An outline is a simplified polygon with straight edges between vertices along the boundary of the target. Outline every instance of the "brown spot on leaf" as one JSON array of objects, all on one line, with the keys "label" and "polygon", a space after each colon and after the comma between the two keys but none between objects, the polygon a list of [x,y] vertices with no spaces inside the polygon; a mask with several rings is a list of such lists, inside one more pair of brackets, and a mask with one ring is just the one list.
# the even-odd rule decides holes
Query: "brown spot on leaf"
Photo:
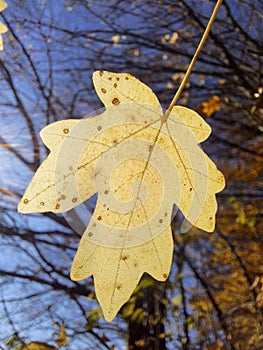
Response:
[{"label": "brown spot on leaf", "polygon": [[77,198],[75,197],[73,198],[72,199],[73,204],[74,203],[77,202]]},{"label": "brown spot on leaf", "polygon": [[40,201],[40,205],[43,206],[46,204],[42,201],[41,203]]},{"label": "brown spot on leaf", "polygon": [[127,80],[129,80],[129,77],[127,76],[124,78]]},{"label": "brown spot on leaf", "polygon": [[101,218],[103,217],[99,216],[97,217],[98,221],[101,221],[103,219]]},{"label": "brown spot on leaf", "polygon": [[109,77],[108,80],[112,80],[112,77]]},{"label": "brown spot on leaf", "polygon": [[93,235],[92,231],[91,233],[90,231],[88,234],[89,237],[92,237]]},{"label": "brown spot on leaf", "polygon": [[128,259],[129,258],[125,255],[122,255],[121,257],[122,258],[120,259],[124,261]]},{"label": "brown spot on leaf", "polygon": [[99,71],[99,75],[101,76],[105,73],[102,71],[103,70]]},{"label": "brown spot on leaf", "polygon": [[29,202],[29,200],[28,199],[24,199],[23,202],[24,204],[28,204]]},{"label": "brown spot on leaf", "polygon": [[163,219],[161,219],[160,218],[159,223],[162,223],[163,221]]},{"label": "brown spot on leaf", "polygon": [[167,278],[167,274],[165,272],[163,275],[163,278]]},{"label": "brown spot on leaf", "polygon": [[101,88],[102,93],[106,94],[105,93],[107,92],[105,88]]},{"label": "brown spot on leaf", "polygon": [[118,81],[121,79],[118,77],[115,79]]},{"label": "brown spot on leaf", "polygon": [[118,86],[118,84],[116,83],[114,83],[114,88],[117,88]]},{"label": "brown spot on leaf", "polygon": [[65,200],[66,199],[66,195],[62,194],[60,197],[59,199],[58,197],[58,201]]},{"label": "brown spot on leaf", "polygon": [[114,98],[112,101],[112,104],[115,105],[119,105],[120,103],[120,102],[118,98]]},{"label": "brown spot on leaf", "polygon": [[101,126],[97,126],[97,130],[99,131],[103,128]]},{"label": "brown spot on leaf", "polygon": [[60,205],[58,204],[56,204],[55,209],[59,209],[60,207]]},{"label": "brown spot on leaf", "polygon": [[106,191],[103,193],[107,195],[109,192],[108,190],[104,190]]},{"label": "brown spot on leaf", "polygon": [[64,128],[63,131],[64,134],[68,134],[69,133],[69,129],[68,128]]},{"label": "brown spot on leaf", "polygon": [[192,188],[189,189],[191,193],[192,189]]}]

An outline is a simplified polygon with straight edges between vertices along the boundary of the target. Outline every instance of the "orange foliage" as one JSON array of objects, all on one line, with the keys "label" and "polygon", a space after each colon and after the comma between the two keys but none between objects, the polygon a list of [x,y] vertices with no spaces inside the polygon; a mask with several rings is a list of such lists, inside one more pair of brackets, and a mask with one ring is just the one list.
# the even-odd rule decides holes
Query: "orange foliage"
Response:
[{"label": "orange foliage", "polygon": [[216,95],[211,96],[208,100],[203,102],[195,108],[195,111],[199,113],[203,118],[207,118],[212,116],[213,114],[221,109],[221,102],[220,98]]}]

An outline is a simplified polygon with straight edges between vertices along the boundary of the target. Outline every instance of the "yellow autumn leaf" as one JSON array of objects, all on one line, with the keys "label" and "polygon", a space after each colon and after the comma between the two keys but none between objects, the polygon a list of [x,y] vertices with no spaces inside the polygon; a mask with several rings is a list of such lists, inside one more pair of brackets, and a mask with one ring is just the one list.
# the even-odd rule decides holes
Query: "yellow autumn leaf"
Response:
[{"label": "yellow autumn leaf", "polygon": [[[3,41],[2,37],[1,33],[2,34],[6,33],[8,29],[7,28],[4,24],[0,22],[0,50],[2,51],[3,49]],[[2,12],[7,6],[8,5],[4,2],[6,1],[0,0],[0,12]]]},{"label": "yellow autumn leaf", "polygon": [[59,334],[57,335],[57,339],[55,341],[59,347],[63,347],[65,345],[69,343],[66,333],[66,330],[64,326],[63,325],[59,325]]},{"label": "yellow autumn leaf", "polygon": [[171,35],[169,34],[165,34],[161,39],[161,43],[164,44],[168,42],[171,44],[175,44],[178,38],[179,37],[177,32],[175,32]]},{"label": "yellow autumn leaf", "polygon": [[195,111],[179,106],[174,107],[168,119],[164,118],[162,108],[157,98],[150,88],[128,73],[94,72],[93,79],[96,91],[107,110],[99,115],[79,120],[67,120],[54,123],[41,130],[41,138],[51,152],[47,158],[38,169],[19,204],[18,210],[23,213],[52,211],[57,212],[67,211],[98,192],[98,198],[94,213],[83,235],[71,269],[71,278],[76,281],[93,275],[97,299],[101,306],[106,320],[111,321],[121,307],[129,298],[144,272],[163,282],[168,277],[172,261],[173,245],[172,233],[170,225],[174,203],[181,210],[188,222],[197,227],[209,232],[214,230],[217,206],[215,194],[224,188],[224,178],[215,165],[201,149],[198,144],[208,138],[211,131],[209,126]]},{"label": "yellow autumn leaf", "polygon": [[203,102],[195,108],[195,111],[199,113],[203,118],[208,118],[212,116],[213,114],[221,109],[221,102],[220,98],[216,95],[211,96],[208,100]]},{"label": "yellow autumn leaf", "polygon": [[117,35],[113,35],[112,37],[113,45],[115,48],[117,46],[119,42],[120,36],[116,34]]},{"label": "yellow autumn leaf", "polygon": [[45,343],[39,342],[30,342],[30,343],[24,346],[21,350],[57,350],[57,348],[53,346],[49,345]]},{"label": "yellow autumn leaf", "polygon": [[175,44],[178,39],[179,36],[177,32],[174,32],[171,37],[169,41],[170,44]]}]

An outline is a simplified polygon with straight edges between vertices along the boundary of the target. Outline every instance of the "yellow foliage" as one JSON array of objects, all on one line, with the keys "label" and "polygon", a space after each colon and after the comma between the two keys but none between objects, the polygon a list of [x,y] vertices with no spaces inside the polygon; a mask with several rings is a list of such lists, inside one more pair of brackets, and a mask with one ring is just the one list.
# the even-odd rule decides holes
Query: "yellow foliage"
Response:
[{"label": "yellow foliage", "polygon": [[120,37],[118,36],[120,35],[115,34],[117,35],[112,36],[113,45],[114,47],[118,45]]},{"label": "yellow foliage", "polygon": [[68,344],[68,339],[66,333],[65,327],[61,325],[59,325],[59,331],[58,338],[55,340],[58,346],[61,347],[67,344]]},{"label": "yellow foliage", "polygon": [[171,44],[175,44],[178,38],[179,37],[177,32],[175,32],[171,35],[169,34],[165,34],[161,39],[161,43],[163,44],[167,43]]},{"label": "yellow foliage", "polygon": [[[8,29],[7,28],[4,24],[0,22],[0,49],[2,52],[3,48],[3,41],[2,36],[1,34],[6,33]],[[4,2],[6,1],[0,0],[0,12],[2,12],[7,6],[8,5]]]},{"label": "yellow foliage", "polygon": [[200,105],[195,108],[195,112],[196,111],[202,116],[205,118],[211,117],[213,114],[221,109],[221,102],[220,98],[216,95],[214,95],[206,101],[201,103]]},{"label": "yellow foliage", "polygon": [[22,350],[56,350],[57,348],[53,346],[49,345],[45,343],[39,342],[30,342],[30,343],[23,347]]},{"label": "yellow foliage", "polygon": [[[93,275],[96,294],[106,320],[111,321],[124,303],[128,300],[144,272],[146,272],[159,281],[165,281],[168,277],[172,261],[173,247],[173,239],[170,224],[174,203],[179,207],[187,220],[193,225],[211,233],[214,229],[217,206],[215,195],[224,188],[224,178],[215,165],[199,147],[199,143],[207,139],[211,131],[209,125],[193,110],[179,106],[173,108],[168,119],[164,119],[162,108],[156,96],[149,87],[127,73],[120,74],[102,71],[96,71],[92,77],[96,91],[106,109],[102,114],[82,120],[66,120],[54,123],[41,130],[41,138],[51,153],[36,172],[19,205],[19,211],[24,213],[53,211],[58,213],[73,208],[98,192],[96,208],[88,226],[83,235],[71,269],[71,279],[80,280]],[[67,341],[65,330],[62,326],[58,345]]]}]

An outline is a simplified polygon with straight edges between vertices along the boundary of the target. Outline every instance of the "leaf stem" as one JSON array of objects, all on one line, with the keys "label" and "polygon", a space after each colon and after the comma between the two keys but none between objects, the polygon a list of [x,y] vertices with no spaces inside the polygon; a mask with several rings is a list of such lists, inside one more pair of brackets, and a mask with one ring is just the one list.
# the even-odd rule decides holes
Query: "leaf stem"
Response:
[{"label": "leaf stem", "polygon": [[202,49],[211,29],[213,23],[216,17],[218,11],[223,0],[218,0],[216,4],[212,14],[205,30],[200,42],[192,59],[190,63],[183,79],[174,97],[165,113],[163,122],[165,122],[168,118],[172,110],[180,96],[184,88],[191,73],[195,63]]}]

